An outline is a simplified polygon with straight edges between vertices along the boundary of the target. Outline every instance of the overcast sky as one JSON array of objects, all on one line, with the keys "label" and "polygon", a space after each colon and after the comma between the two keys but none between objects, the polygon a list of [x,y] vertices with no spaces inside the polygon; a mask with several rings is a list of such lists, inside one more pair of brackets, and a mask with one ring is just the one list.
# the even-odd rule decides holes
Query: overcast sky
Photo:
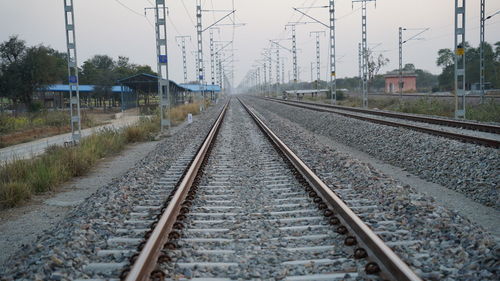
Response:
[{"label": "overcast sky", "polygon": [[[155,71],[155,52],[154,17],[151,9],[144,17],[144,7],[153,7],[154,0],[74,0],[79,64],[95,54],[106,54],[113,57],[128,56],[134,63],[151,65]],[[391,60],[390,64],[381,71],[385,72],[398,67],[398,27],[417,28],[427,27],[431,29],[422,35],[424,40],[407,42],[404,48],[404,63],[414,63],[417,67],[436,73],[441,72],[435,64],[437,51],[442,48],[452,48],[454,27],[454,0],[378,0],[376,6],[371,2],[368,9],[368,42]],[[234,0],[237,22],[247,24],[235,30],[235,64],[236,86],[257,60],[263,58],[260,54],[264,48],[269,47],[269,39],[282,39],[290,37],[290,31],[283,28],[287,22],[300,20],[300,15],[291,8],[328,5],[328,0]],[[63,0],[0,0],[0,41],[6,41],[10,35],[16,34],[30,45],[44,44],[65,52]],[[192,40],[188,45],[188,62],[189,80],[195,80],[194,51],[196,47],[195,12],[196,0],[165,0],[170,10],[168,29],[169,37],[170,79],[183,83],[181,50],[176,43],[175,36],[190,35]],[[358,43],[361,39],[361,12],[358,4],[352,5],[350,0],[336,0],[337,36],[337,77],[356,76],[358,72]],[[327,29],[317,24],[297,25],[298,59],[301,71],[300,80],[310,80],[310,65],[315,59],[315,39],[308,33]],[[467,0],[467,31],[466,38],[474,47],[479,43],[479,0]],[[487,21],[486,40],[492,44],[500,40],[500,14]],[[204,10],[227,10],[232,8],[232,0],[203,0]],[[322,35],[321,42],[322,77],[326,78],[328,46],[328,38]],[[233,39],[232,27],[223,26],[216,32],[216,40],[224,41]],[[223,12],[204,12],[203,25],[207,26],[223,15]],[[486,0],[486,14],[490,15],[500,10],[500,0]],[[311,9],[309,13],[328,24],[328,9]],[[204,35],[205,60],[209,60],[208,30]],[[291,69],[291,54],[281,52],[289,57],[286,67],[286,77]],[[408,38],[418,31],[407,31],[404,37]],[[291,48],[291,41],[282,41],[283,46]],[[209,64],[205,63],[206,73],[210,76]],[[221,23],[231,23],[227,20]]]}]

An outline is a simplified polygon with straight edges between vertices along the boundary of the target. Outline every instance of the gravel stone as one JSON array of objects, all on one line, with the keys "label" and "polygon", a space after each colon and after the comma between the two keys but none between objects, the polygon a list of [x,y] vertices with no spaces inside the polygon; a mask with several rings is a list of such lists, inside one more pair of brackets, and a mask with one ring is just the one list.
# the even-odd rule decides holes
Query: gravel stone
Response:
[{"label": "gravel stone", "polygon": [[10,260],[0,267],[0,275],[3,280],[52,280],[72,280],[80,278],[91,278],[83,268],[96,259],[98,250],[108,248],[107,238],[120,236],[115,232],[121,228],[135,206],[141,205],[144,197],[150,190],[154,184],[183,153],[187,149],[199,146],[223,107],[223,101],[196,118],[192,124],[159,142],[154,150],[149,153],[144,159],[140,161],[122,177],[114,179],[110,184],[101,188],[67,215],[56,227],[41,234],[33,244],[24,245]]},{"label": "gravel stone", "polygon": [[258,99],[252,99],[253,103],[301,126],[316,134],[331,138],[336,141],[356,148],[393,165],[404,168],[408,171],[424,179],[441,185],[471,197],[472,199],[485,205],[500,210],[500,150],[457,141],[400,128],[381,125],[328,113],[314,111]]},{"label": "gravel stone", "polygon": [[[431,158],[431,153],[438,156],[436,161],[441,161],[447,152],[438,152],[450,148],[452,157],[466,161],[469,156],[471,164],[491,153],[499,153],[494,150],[412,132],[349,119],[267,102],[252,98],[244,100],[254,107],[265,122],[301,159],[318,174],[322,180],[350,206],[356,206],[351,198],[365,198],[375,206],[373,213],[369,215],[356,213],[385,241],[415,241],[408,244],[389,244],[392,249],[415,270],[420,277],[430,280],[496,280],[500,273],[500,247],[493,237],[483,229],[456,213],[436,204],[433,199],[415,191],[411,186],[405,186],[375,169],[370,165],[359,161],[319,141],[317,135],[327,135],[336,140],[350,141],[353,146],[363,147],[359,144],[366,144],[365,150],[383,152],[389,155],[399,155],[404,158],[411,158],[420,165],[426,166],[425,157]],[[491,171],[498,163],[498,156],[491,158],[494,163],[483,163],[484,171],[477,174],[486,177],[487,172],[498,180],[498,175]],[[373,221],[393,220],[395,224],[377,224]],[[419,141],[435,146],[424,149],[420,147]],[[466,147],[470,149],[476,148],[473,152],[462,150]],[[459,168],[454,167],[450,169],[465,169],[460,162]],[[492,184],[495,180],[483,178]],[[423,159],[420,153],[427,150]],[[404,147],[401,142],[408,143]]]}]

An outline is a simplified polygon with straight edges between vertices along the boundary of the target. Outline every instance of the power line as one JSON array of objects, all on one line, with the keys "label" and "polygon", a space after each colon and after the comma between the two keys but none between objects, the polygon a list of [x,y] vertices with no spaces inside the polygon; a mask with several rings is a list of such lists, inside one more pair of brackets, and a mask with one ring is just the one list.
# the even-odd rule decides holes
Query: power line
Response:
[{"label": "power line", "polygon": [[119,0],[113,0],[116,2],[120,5],[128,10],[133,13],[141,17],[145,17],[144,16],[143,14],[136,11],[126,5]]}]

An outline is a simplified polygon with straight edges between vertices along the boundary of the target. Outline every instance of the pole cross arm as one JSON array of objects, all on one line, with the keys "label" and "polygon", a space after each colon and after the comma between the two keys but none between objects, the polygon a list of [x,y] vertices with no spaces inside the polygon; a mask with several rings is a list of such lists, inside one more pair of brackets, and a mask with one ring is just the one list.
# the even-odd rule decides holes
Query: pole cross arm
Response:
[{"label": "pole cross arm", "polygon": [[224,46],[215,52],[215,54],[217,54],[233,43],[233,41],[231,41]]},{"label": "pole cross arm", "polygon": [[214,23],[206,28],[201,31],[204,32],[210,28],[214,26],[223,20],[236,12],[236,10],[234,10],[232,11],[218,20]]},{"label": "pole cross arm", "polygon": [[270,42],[288,51],[288,52],[292,52],[293,51],[289,49],[274,41],[270,40]]},{"label": "pole cross arm", "polygon": [[304,12],[303,12],[296,8],[292,8],[296,11],[307,17],[320,24],[326,27],[326,28],[330,28],[330,26],[324,23],[309,15]]}]

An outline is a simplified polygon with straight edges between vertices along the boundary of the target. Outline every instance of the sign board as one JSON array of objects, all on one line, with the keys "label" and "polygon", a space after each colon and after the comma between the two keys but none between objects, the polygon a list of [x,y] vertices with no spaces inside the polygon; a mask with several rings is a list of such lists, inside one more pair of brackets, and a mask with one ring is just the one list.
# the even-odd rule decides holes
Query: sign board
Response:
[{"label": "sign board", "polygon": [[167,63],[168,59],[167,60],[167,55],[160,55],[159,58],[159,62],[162,63]]},{"label": "sign board", "polygon": [[70,76],[69,77],[69,82],[72,83],[77,83],[77,79],[78,80],[76,76],[72,75]]},{"label": "sign board", "polygon": [[192,124],[193,120],[193,115],[192,114],[188,114],[187,118],[188,124]]}]

